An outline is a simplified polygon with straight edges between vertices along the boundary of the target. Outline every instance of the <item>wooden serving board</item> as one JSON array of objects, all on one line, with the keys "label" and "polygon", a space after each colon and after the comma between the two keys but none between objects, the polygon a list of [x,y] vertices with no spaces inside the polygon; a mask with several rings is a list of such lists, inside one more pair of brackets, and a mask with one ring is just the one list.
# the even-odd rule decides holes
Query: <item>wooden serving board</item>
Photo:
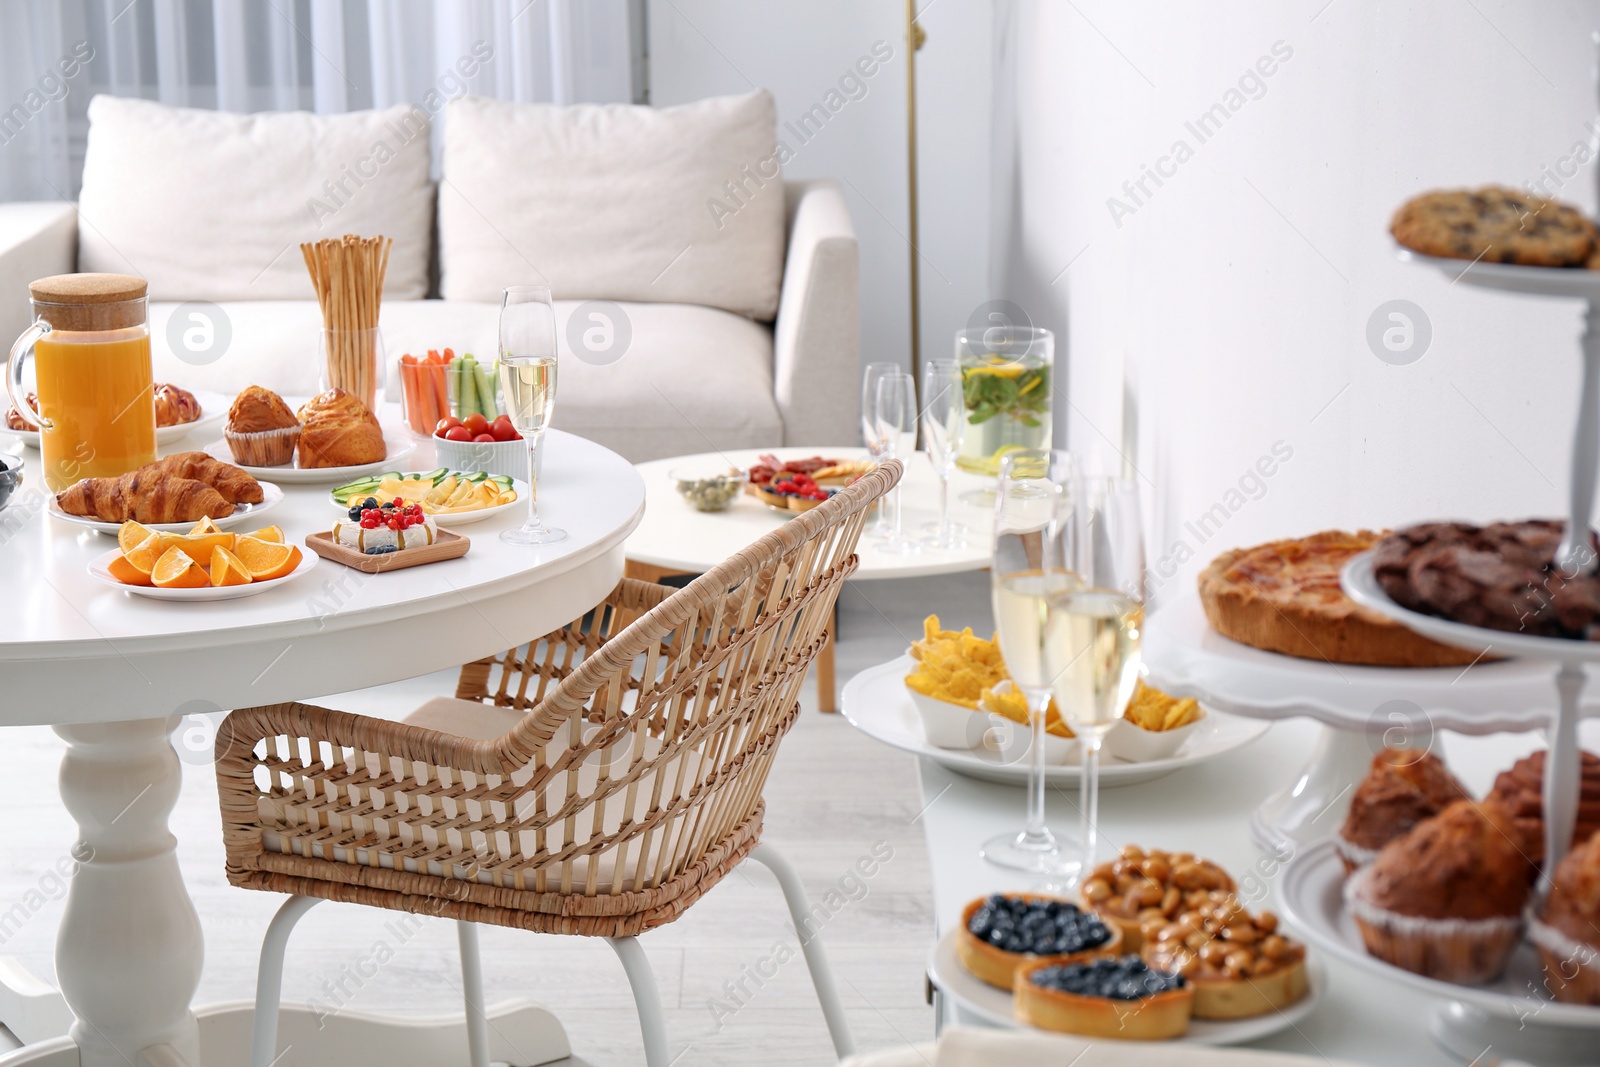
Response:
[{"label": "wooden serving board", "polygon": [[470,544],[468,537],[439,528],[434,544],[423,547],[409,548],[397,552],[369,555],[334,541],[331,531],[320,531],[305,537],[305,544],[319,556],[367,573],[380,573],[460,557],[468,551]]}]

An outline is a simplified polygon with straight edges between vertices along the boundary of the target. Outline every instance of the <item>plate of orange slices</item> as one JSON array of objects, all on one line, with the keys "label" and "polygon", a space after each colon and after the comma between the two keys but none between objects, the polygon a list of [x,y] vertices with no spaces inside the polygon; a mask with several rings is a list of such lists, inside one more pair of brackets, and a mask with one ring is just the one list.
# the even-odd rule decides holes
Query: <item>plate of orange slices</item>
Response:
[{"label": "plate of orange slices", "polygon": [[134,595],[164,600],[195,601],[220,601],[254,595],[295,579],[315,566],[319,557],[286,543],[281,529],[273,525],[247,534],[224,531],[209,519],[203,519],[183,534],[153,529],[132,521],[122,524],[118,532],[118,548],[96,557],[89,565],[90,577]]}]

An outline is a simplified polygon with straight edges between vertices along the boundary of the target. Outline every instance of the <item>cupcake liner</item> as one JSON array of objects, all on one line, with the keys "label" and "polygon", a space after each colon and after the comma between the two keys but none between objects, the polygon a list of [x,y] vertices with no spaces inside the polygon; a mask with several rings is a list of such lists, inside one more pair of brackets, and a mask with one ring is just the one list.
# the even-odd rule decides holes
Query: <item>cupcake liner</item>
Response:
[{"label": "cupcake liner", "polygon": [[1530,913],[1527,920],[1528,937],[1537,950],[1545,969],[1545,986],[1557,1002],[1600,1006],[1600,948],[1575,939]]},{"label": "cupcake liner", "polygon": [[1357,871],[1344,884],[1345,905],[1357,924],[1369,954],[1410,972],[1458,984],[1479,985],[1497,977],[1519,941],[1524,921],[1521,914],[1483,919],[1435,918],[1405,915],[1373,904],[1359,896],[1370,872],[1370,868]]},{"label": "cupcake liner", "polygon": [[1368,866],[1375,861],[1381,849],[1363,847],[1351,842],[1341,834],[1336,834],[1334,838],[1335,848],[1342,862],[1347,875],[1353,874],[1357,871]]},{"label": "cupcake liner", "polygon": [[224,437],[237,464],[260,467],[285,465],[291,462],[301,433],[301,427],[297,425],[267,431],[241,432],[225,429]]}]

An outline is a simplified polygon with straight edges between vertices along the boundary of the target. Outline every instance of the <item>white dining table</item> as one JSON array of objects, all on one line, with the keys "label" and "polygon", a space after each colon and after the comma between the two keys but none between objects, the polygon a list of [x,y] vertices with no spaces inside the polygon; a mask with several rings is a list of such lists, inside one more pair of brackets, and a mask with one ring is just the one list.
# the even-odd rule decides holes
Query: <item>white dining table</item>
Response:
[{"label": "white dining table", "polygon": [[[0,726],[51,725],[68,743],[60,774],[61,799],[79,826],[72,878],[55,951],[59,992],[0,959],[0,1017],[28,1046],[0,1058],[0,1066],[129,1067],[242,1063],[250,1028],[248,1007],[199,1011],[191,1005],[204,962],[200,924],[179,870],[167,819],[178,794],[181,766],[170,735],[184,716],[321,696],[415,677],[505,650],[571,621],[604,598],[624,574],[623,543],[645,511],[644,483],[625,459],[583,438],[553,430],[547,434],[539,499],[545,520],[568,531],[568,540],[540,548],[507,545],[497,535],[524,519],[521,506],[458,530],[472,541],[461,558],[371,576],[324,559],[302,576],[250,598],[206,603],[155,601],[92,580],[88,562],[117,541],[49,514],[36,451],[26,451],[25,482],[0,513],[0,597],[9,621],[0,632]],[[436,1063],[466,1046],[461,1028],[409,1020],[387,1041],[354,1019],[344,1037],[390,1067]],[[254,525],[277,524],[296,545],[340,515],[325,485],[283,485],[285,498]],[[544,1035],[550,1059],[567,1053],[558,1023],[531,1008],[499,1029]],[[397,468],[426,471],[436,464],[426,441]],[[284,1033],[316,1030],[286,1010]],[[333,1061],[301,1051],[280,1064]],[[199,449],[207,442],[192,438],[162,451]]]}]

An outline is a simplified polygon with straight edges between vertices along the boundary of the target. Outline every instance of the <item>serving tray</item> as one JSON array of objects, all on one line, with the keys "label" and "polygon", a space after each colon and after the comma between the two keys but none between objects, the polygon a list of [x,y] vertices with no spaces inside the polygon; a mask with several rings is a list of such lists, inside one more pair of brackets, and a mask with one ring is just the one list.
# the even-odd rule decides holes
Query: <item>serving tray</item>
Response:
[{"label": "serving tray", "polygon": [[463,535],[439,528],[435,542],[431,545],[376,555],[370,555],[336,542],[329,531],[321,531],[308,535],[304,543],[319,556],[367,573],[378,573],[406,568],[463,556],[470,548],[470,540]]}]

